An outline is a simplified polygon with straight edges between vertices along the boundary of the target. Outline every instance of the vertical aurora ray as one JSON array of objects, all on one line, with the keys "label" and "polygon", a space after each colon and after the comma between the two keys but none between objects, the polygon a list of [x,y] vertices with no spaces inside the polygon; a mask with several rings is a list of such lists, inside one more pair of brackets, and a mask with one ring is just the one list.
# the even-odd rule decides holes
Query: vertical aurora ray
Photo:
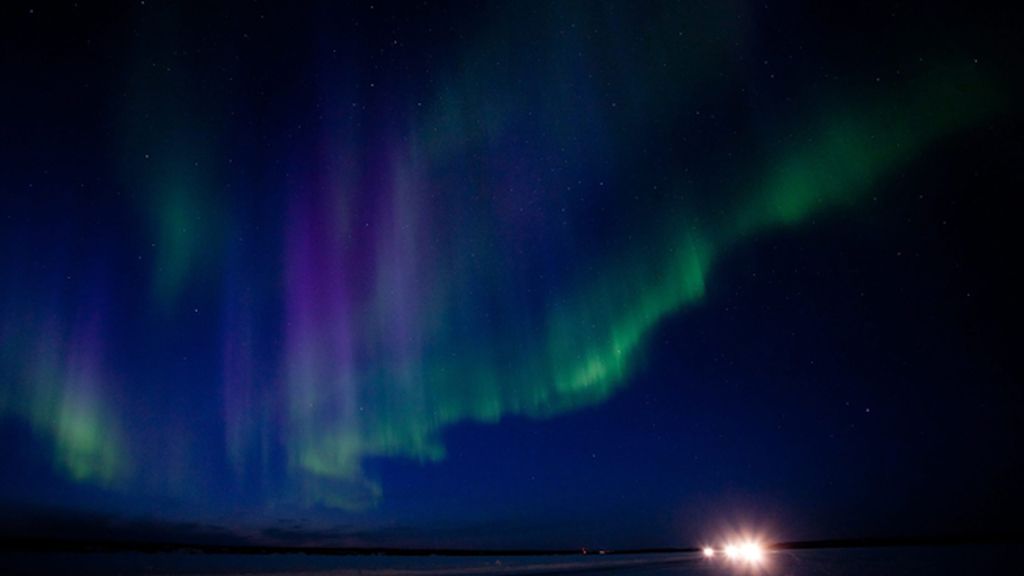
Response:
[{"label": "vertical aurora ray", "polygon": [[51,449],[53,469],[71,480],[113,488],[126,479],[130,471],[129,456],[119,417],[109,402],[117,387],[112,386],[112,375],[104,368],[104,342],[101,317],[92,312],[86,313],[68,328],[58,315],[47,312],[24,313],[29,307],[22,306],[22,313],[9,316],[20,318],[20,335],[4,341],[5,356],[0,363],[4,381],[3,400],[0,404],[0,417],[10,416],[26,424],[38,441]]},{"label": "vertical aurora ray", "polygon": [[307,497],[323,496],[335,505],[345,507],[362,503],[364,492],[373,493],[373,486],[364,482],[361,473],[362,436],[360,429],[359,391],[355,378],[353,330],[355,323],[352,292],[357,273],[352,260],[345,227],[340,220],[345,217],[344,186],[340,181],[324,184],[313,181],[305,190],[296,190],[289,207],[286,229],[286,336],[285,395],[290,467],[304,472],[302,491]]},{"label": "vertical aurora ray", "polygon": [[265,481],[270,463],[270,419],[267,411],[272,404],[268,400],[270,379],[265,376],[258,358],[258,315],[256,311],[260,296],[257,288],[243,283],[252,273],[252,266],[242,254],[242,249],[237,245],[229,249],[225,269],[222,318],[221,363],[223,390],[222,407],[223,413],[224,441],[235,482],[241,487],[254,489],[252,475],[259,474],[260,478],[255,487],[259,488]]},{"label": "vertical aurora ray", "polygon": [[[371,239],[374,275],[367,302],[371,322],[366,328],[362,355],[372,361],[360,373],[361,379],[381,385],[368,386],[365,397],[372,407],[370,426],[364,428],[366,448],[369,454],[388,455],[395,440],[396,427],[379,424],[399,421],[410,416],[417,421],[432,418],[428,396],[431,391],[424,383],[425,349],[438,320],[432,308],[437,300],[438,280],[428,264],[433,261],[429,209],[417,192],[423,181],[418,151],[404,146],[395,138],[390,138],[379,169],[370,172],[383,175],[375,185],[374,230]],[[434,459],[443,452],[441,445],[424,437],[409,437],[419,458]]]},{"label": "vertical aurora ray", "polygon": [[160,17],[139,17],[137,33],[133,37],[125,78],[126,104],[120,111],[120,155],[122,178],[131,198],[135,198],[151,251],[151,295],[165,314],[181,303],[180,295],[206,273],[217,268],[227,222],[220,192],[226,186],[218,170],[225,154],[220,142],[223,111],[222,101],[194,87],[210,80],[203,61],[212,58],[226,70],[231,69],[229,54],[187,54],[179,49],[181,27],[188,7],[170,5],[161,10]]},{"label": "vertical aurora ray", "polygon": [[63,389],[59,407],[53,416],[56,423],[55,438],[57,463],[76,480],[84,480],[109,485],[123,475],[125,450],[115,416],[105,406],[111,391],[104,386],[104,379],[109,378],[101,367],[101,343],[96,326],[91,323],[77,329],[66,352],[67,356]]}]

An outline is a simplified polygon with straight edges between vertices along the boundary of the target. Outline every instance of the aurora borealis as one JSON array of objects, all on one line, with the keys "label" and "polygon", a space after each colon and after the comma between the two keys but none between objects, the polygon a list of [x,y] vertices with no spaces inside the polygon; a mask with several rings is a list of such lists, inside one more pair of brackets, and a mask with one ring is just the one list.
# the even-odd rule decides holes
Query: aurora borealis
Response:
[{"label": "aurora borealis", "polygon": [[[938,458],[955,462],[977,442],[998,454],[1018,430],[1009,417],[1020,404],[999,348],[980,353],[1002,324],[944,293],[970,284],[983,294],[994,276],[984,263],[958,264],[982,237],[967,225],[921,248],[920,282],[899,284],[900,264],[870,262],[908,238],[938,238],[950,218],[944,205],[903,220],[888,218],[925,193],[960,207],[972,193],[940,170],[988,171],[990,187],[1011,155],[981,170],[962,142],[1020,155],[985,135],[1012,121],[1015,90],[994,55],[1002,36],[981,40],[969,19],[946,43],[933,40],[955,11],[912,25],[901,11],[870,47],[854,47],[858,21],[889,12],[864,8],[830,14],[728,1],[310,5],[299,8],[257,2],[240,10],[149,2],[102,8],[65,4],[11,8],[5,18],[5,72],[0,295],[0,416],[5,505],[194,521],[274,540],[265,527],[292,520],[312,532],[343,524],[339,542],[495,544],[498,533],[474,539],[473,527],[494,521],[541,528],[507,541],[535,546],[660,545],[688,534],[677,518],[708,513],[693,502],[769,493],[778,507],[821,492],[816,465],[843,487],[824,510],[849,511],[860,489],[850,483],[878,445],[891,441],[913,453],[880,499],[898,500]],[[958,406],[962,374],[974,374],[985,397],[962,426],[973,435],[961,447],[946,433],[907,432],[937,425],[928,415]],[[759,260],[804,273],[786,294],[766,284],[743,304],[722,304],[751,285],[736,279]],[[789,509],[796,533],[824,528],[844,534],[887,524],[882,512],[856,518],[852,527]],[[726,454],[758,435],[781,451],[778,476],[750,477],[758,457]],[[983,481],[1009,486],[1006,462],[986,451],[970,465]],[[789,410],[802,432],[762,432],[762,423]],[[848,290],[891,295],[862,310],[841,300]],[[743,350],[748,332],[765,341],[718,373],[707,367]],[[914,323],[901,314],[910,291],[932,312]],[[937,498],[971,482],[956,476],[922,495]],[[789,372],[817,358],[836,361],[821,372]],[[608,525],[625,509],[625,524],[639,528],[626,535]],[[795,334],[817,332],[804,346],[783,344]],[[651,520],[651,498],[673,509]],[[819,442],[839,434],[846,448],[824,448]],[[906,421],[885,410],[886,401],[907,409]],[[901,357],[895,341],[922,343]],[[956,336],[933,327],[971,325]],[[948,366],[925,362],[946,350]],[[877,430],[860,420],[879,412]],[[721,350],[694,358],[713,341]],[[756,399],[719,404],[716,397]]]}]

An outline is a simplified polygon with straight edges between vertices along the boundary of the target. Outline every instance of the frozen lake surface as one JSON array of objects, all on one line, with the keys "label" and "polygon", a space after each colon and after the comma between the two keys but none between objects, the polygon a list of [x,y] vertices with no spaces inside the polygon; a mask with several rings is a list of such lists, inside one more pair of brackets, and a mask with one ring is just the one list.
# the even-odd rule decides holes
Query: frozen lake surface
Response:
[{"label": "frozen lake surface", "polygon": [[756,566],[723,558],[704,559],[700,554],[668,554],[519,557],[429,557],[327,556],[293,554],[259,555],[170,553],[0,553],[0,572],[7,574],[162,574],[175,575],[198,574],[221,575],[264,574],[338,576],[430,576],[444,574],[470,575],[591,574],[628,574],[634,576],[663,576],[701,574],[844,576],[877,575],[894,576],[974,574],[988,574],[1009,570],[1020,555],[1020,547],[1007,545],[968,546],[863,548],[772,551]]}]

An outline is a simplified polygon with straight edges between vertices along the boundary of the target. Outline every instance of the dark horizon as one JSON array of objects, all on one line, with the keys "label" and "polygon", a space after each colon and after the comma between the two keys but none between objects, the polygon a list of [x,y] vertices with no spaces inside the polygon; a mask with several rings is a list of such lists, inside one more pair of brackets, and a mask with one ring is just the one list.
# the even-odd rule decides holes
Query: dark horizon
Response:
[{"label": "dark horizon", "polygon": [[[386,546],[302,545],[255,543],[243,537],[221,533],[175,537],[173,528],[163,533],[158,524],[137,521],[125,523],[125,529],[100,530],[96,534],[97,523],[79,525],[75,531],[55,531],[48,535],[0,533],[0,550],[11,552],[45,554],[56,552],[93,553],[141,552],[146,553],[240,554],[247,555],[292,554],[338,556],[362,555],[397,556],[510,556],[617,555],[687,553],[701,553],[702,545],[694,543],[672,547],[624,548],[602,548],[583,545],[573,548],[459,548]],[[1019,530],[1015,532],[966,533],[905,536],[838,538],[796,541],[762,541],[764,548],[771,551],[864,548],[959,546],[985,544],[1000,544],[1019,545],[1022,534]],[[137,529],[141,525],[152,532],[139,535]],[[83,538],[84,527],[93,532]],[[54,524],[47,524],[48,530],[53,530]]]},{"label": "dark horizon", "polygon": [[1024,189],[1019,18],[1008,10],[941,3],[562,2],[177,3],[150,0],[107,4],[11,2],[0,8],[0,127],[0,537],[8,542],[145,541],[158,545],[445,550],[687,549],[731,533],[764,542],[912,542],[1017,536],[1024,503],[1020,444],[1024,398],[1017,355],[1016,195]]}]

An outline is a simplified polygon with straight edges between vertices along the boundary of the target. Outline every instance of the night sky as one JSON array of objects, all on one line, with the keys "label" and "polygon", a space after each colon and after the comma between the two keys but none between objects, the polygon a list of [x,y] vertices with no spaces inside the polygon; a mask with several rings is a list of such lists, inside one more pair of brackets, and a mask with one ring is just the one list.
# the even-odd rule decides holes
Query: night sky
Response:
[{"label": "night sky", "polygon": [[64,2],[4,3],[0,27],[0,532],[63,537],[100,536],[267,544],[540,548],[688,546],[725,529],[753,530],[775,540],[999,533],[1015,529],[1024,507],[1019,453],[1024,409],[1019,360],[1019,213],[1011,201],[1024,190],[1018,17],[973,5],[951,9],[935,3],[591,2],[255,2],[186,4],[148,0],[122,3]]}]

